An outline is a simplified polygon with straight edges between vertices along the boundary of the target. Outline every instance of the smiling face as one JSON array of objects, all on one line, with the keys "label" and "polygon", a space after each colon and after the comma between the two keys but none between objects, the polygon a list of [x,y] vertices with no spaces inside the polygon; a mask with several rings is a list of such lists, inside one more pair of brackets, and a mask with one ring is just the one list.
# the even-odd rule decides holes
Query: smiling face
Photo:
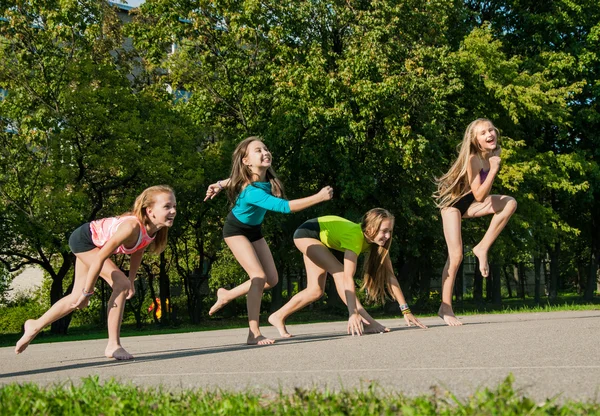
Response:
[{"label": "smiling face", "polygon": [[496,149],[497,145],[497,133],[496,129],[492,123],[488,121],[484,121],[475,126],[474,131],[476,140],[480,149],[485,152],[490,152]]},{"label": "smiling face", "polygon": [[176,215],[176,201],[174,193],[167,193],[163,192],[155,195],[153,204],[146,209],[147,214],[156,228],[170,227],[172,226]]},{"label": "smiling face", "polygon": [[393,219],[384,219],[381,223],[376,235],[373,239],[373,243],[374,243],[382,247],[388,242],[392,235],[394,223]]},{"label": "smiling face", "polygon": [[254,140],[248,145],[245,157],[242,160],[243,163],[251,168],[256,168],[264,170],[271,167],[272,156],[266,146],[262,141],[258,140]]}]

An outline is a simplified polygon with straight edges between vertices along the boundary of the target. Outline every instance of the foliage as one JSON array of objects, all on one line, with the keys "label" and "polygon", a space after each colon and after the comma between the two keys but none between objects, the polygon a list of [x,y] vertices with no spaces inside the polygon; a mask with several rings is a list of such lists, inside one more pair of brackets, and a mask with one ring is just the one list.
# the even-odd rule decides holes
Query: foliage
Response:
[{"label": "foliage", "polygon": [[4,265],[0,264],[0,305],[4,305],[6,302],[6,296],[9,290],[11,281],[13,277],[6,269]]},{"label": "foliage", "polygon": [[383,415],[406,414],[430,415],[487,414],[518,415],[590,414],[600,411],[598,403],[567,401],[560,405],[549,399],[538,403],[528,397],[524,397],[513,387],[514,379],[511,375],[496,387],[480,389],[467,399],[462,400],[447,392],[408,399],[405,395],[382,392],[375,384],[361,390],[344,390],[339,392],[297,389],[293,393],[261,394],[250,392],[202,391],[183,390],[176,393],[154,388],[145,389],[131,385],[125,385],[112,380],[101,383],[98,377],[84,378],[80,386],[71,385],[42,388],[34,384],[7,384],[0,389],[0,414],[70,414],[74,415],[95,414],[113,415],[126,413],[131,415],[192,413],[197,414],[251,414],[260,415],[283,414],[314,415],[321,414]]},{"label": "foliage", "polygon": [[[222,242],[221,228],[229,206],[223,197],[201,203],[206,185],[228,175],[232,150],[240,139],[253,133],[263,136],[274,157],[274,165],[291,199],[307,196],[330,184],[335,190],[334,200],[290,216],[269,214],[263,227],[282,281],[299,277],[304,266],[290,236],[305,219],[332,213],[357,221],[368,209],[381,205],[396,214],[392,260],[406,295],[427,303],[432,280],[436,280],[447,256],[438,212],[433,202],[434,180],[449,168],[466,125],[477,117],[490,117],[502,132],[503,165],[492,192],[515,196],[520,206],[490,254],[496,266],[532,265],[548,255],[552,258],[551,297],[560,289],[577,285],[591,300],[600,259],[599,78],[600,66],[600,6],[594,0],[545,2],[502,0],[379,1],[259,2],[148,0],[123,23],[108,2],[34,0],[2,3],[0,10],[0,176],[0,261],[11,271],[31,262],[41,265],[57,283],[52,293],[53,301],[65,293],[61,283],[69,274],[73,259],[66,244],[69,232],[84,221],[126,211],[137,193],[146,186],[163,182],[175,186],[179,210],[164,261],[171,277],[181,280],[190,322],[200,322],[205,314],[207,280],[211,289],[240,282],[246,278]],[[474,246],[490,223],[486,219],[463,222],[464,245]],[[282,286],[272,292],[274,305],[281,301]]]},{"label": "foliage", "polygon": [[48,303],[43,290],[41,288],[33,292],[23,293],[14,297],[4,305],[0,307],[0,333],[6,334],[9,333],[20,333],[22,330],[22,326],[27,319],[31,319],[42,315],[48,307]]}]

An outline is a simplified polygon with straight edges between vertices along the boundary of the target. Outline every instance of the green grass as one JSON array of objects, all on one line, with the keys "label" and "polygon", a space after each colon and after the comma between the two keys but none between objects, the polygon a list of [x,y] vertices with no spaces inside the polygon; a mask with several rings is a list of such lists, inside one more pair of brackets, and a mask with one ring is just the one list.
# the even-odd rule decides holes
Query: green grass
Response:
[{"label": "green grass", "polygon": [[375,384],[364,389],[351,391],[329,391],[296,389],[293,393],[265,393],[200,390],[171,391],[159,388],[143,388],[110,380],[103,383],[96,377],[82,379],[78,384],[57,385],[44,388],[33,384],[9,384],[0,388],[0,415],[180,415],[184,414],[237,415],[271,415],[275,414],[298,415],[500,415],[587,415],[600,413],[600,405],[595,402],[570,402],[558,403],[554,400],[538,402],[524,396],[513,388],[513,377],[509,376],[505,381],[495,388],[478,390],[468,398],[461,401],[449,392],[439,391],[429,395],[411,398],[399,394],[382,392]]},{"label": "green grass", "polygon": [[[535,303],[532,298],[524,299],[503,299],[501,307],[485,301],[476,302],[471,297],[466,297],[461,301],[455,301],[454,308],[458,316],[464,316],[476,314],[488,314],[544,312],[593,310],[600,310],[600,299],[596,299],[594,303],[584,303],[577,294],[567,294],[560,297],[552,304],[547,302],[539,304]],[[154,324],[146,324],[143,328],[138,328],[132,323],[123,323],[121,337],[207,331],[221,329],[242,328],[247,326],[247,317],[241,316],[224,318],[218,317],[208,318],[198,325],[183,323],[176,326],[162,326]],[[70,325],[68,335],[59,335],[51,334],[48,329],[36,337],[33,343],[40,343],[74,341],[107,338],[106,328],[91,326],[78,326]],[[336,321],[345,321],[347,318],[345,310],[331,311],[315,308],[311,310],[303,310],[291,316],[286,323],[290,324],[313,323]],[[424,308],[412,307],[413,311],[419,318],[436,316],[439,300],[435,300],[430,306]],[[368,310],[375,319],[402,319],[399,313],[385,313],[382,307],[376,307]],[[22,334],[16,333],[0,334],[0,347],[14,346]],[[267,325],[267,314],[263,313],[260,319],[263,325]]]}]

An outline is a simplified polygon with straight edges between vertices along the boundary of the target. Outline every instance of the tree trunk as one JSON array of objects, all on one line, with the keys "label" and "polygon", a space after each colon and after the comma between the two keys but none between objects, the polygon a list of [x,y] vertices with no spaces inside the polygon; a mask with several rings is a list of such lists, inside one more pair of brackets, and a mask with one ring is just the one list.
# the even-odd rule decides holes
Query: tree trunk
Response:
[{"label": "tree trunk", "polygon": [[517,297],[522,298],[524,297],[523,291],[523,287],[521,284],[521,280],[520,282],[521,277],[519,273],[519,268],[517,264],[513,264],[513,274],[514,280],[516,283],[517,293]]},{"label": "tree trunk", "polygon": [[431,287],[431,281],[433,273],[432,263],[430,262],[421,265],[419,273],[419,292],[421,298],[428,299],[430,295]]},{"label": "tree trunk", "polygon": [[[73,281],[64,293],[62,288],[65,276],[70,269],[74,256],[70,253],[62,253],[63,262],[57,274],[49,263],[44,269],[49,272],[52,278],[50,293],[51,306],[65,296],[71,293],[73,286]],[[66,335],[72,318],[72,313],[71,313],[52,323],[50,332],[53,334]]]},{"label": "tree trunk", "polygon": [[492,288],[492,303],[496,306],[501,306],[502,302],[501,293],[501,273],[502,269],[500,265],[497,265],[493,262],[490,266],[490,271],[491,275],[488,279],[488,284],[492,283],[491,284]]},{"label": "tree trunk", "polygon": [[159,323],[159,320],[157,314],[159,306],[156,300],[158,298],[157,297],[154,284],[154,274],[148,272],[148,278],[150,294],[153,303],[153,307],[152,311],[154,323]]},{"label": "tree trunk", "polygon": [[[72,312],[64,317],[55,321],[51,324],[51,328],[50,332],[53,334],[62,335],[66,335],[72,318]],[[64,277],[57,277],[52,280],[50,291],[50,297],[52,305],[58,301],[63,297],[63,283]],[[69,290],[66,294],[70,294]],[[72,291],[72,284],[71,289]]]},{"label": "tree trunk", "polygon": [[493,277],[491,268],[492,264],[489,264],[488,277],[483,279],[484,284],[485,282],[486,301],[491,302],[493,301]]},{"label": "tree trunk", "polygon": [[598,282],[597,276],[598,268],[597,255],[592,248],[592,253],[590,257],[590,261],[588,273],[587,280],[585,287],[584,296],[584,300],[588,301],[592,301],[594,296],[594,290],[596,289]]},{"label": "tree trunk", "polygon": [[144,284],[144,279],[139,278],[134,283],[136,292],[134,297],[128,301],[126,305],[130,306],[133,312],[136,322],[136,328],[142,328],[143,324],[142,312],[144,305],[143,305],[145,297],[147,290]]},{"label": "tree trunk", "polygon": [[283,287],[283,279],[287,278],[289,279],[290,270],[288,262],[281,268],[284,272],[282,277],[281,275],[277,283],[271,290],[271,296],[270,313],[272,313],[279,309],[283,304],[283,297],[282,293]]},{"label": "tree trunk", "polygon": [[481,304],[483,301],[483,277],[481,274],[479,267],[479,262],[480,261],[476,260],[474,271],[473,282],[473,296],[476,303]]},{"label": "tree trunk", "polygon": [[[464,288],[464,279],[463,266],[464,262],[461,262],[461,263],[457,271],[454,288],[454,294],[456,301],[460,302],[463,300]],[[475,296],[475,280],[474,282],[474,298]]]},{"label": "tree trunk", "polygon": [[518,270],[519,274],[519,278],[520,290],[521,298],[524,299],[526,298],[526,280],[525,267],[524,263],[519,263]]},{"label": "tree trunk", "polygon": [[534,300],[538,305],[540,302],[541,279],[542,265],[542,259],[540,255],[536,255],[533,260],[534,266]]},{"label": "tree trunk", "polygon": [[100,293],[101,297],[100,314],[100,322],[103,327],[107,326],[107,309],[108,299],[110,298],[110,294],[106,292],[108,292],[108,285],[104,279],[100,279]]},{"label": "tree trunk", "polygon": [[[287,277],[286,275],[287,291],[287,300],[291,299],[291,298],[293,295],[293,281],[290,275],[288,275]],[[298,279],[301,279],[302,273],[303,272],[297,273]]]},{"label": "tree trunk", "polygon": [[159,273],[159,290],[160,294],[161,314],[161,320],[160,318],[161,325],[169,325],[171,318],[171,308],[172,308],[170,292],[170,280],[166,268],[166,258],[164,252],[160,254]]},{"label": "tree trunk", "polygon": [[560,243],[556,242],[549,252],[550,258],[550,271],[549,294],[549,301],[555,301],[558,295],[559,273],[559,261],[560,247]]},{"label": "tree trunk", "polygon": [[508,293],[508,297],[511,298],[513,297],[511,282],[510,270],[510,266],[509,265],[505,265],[504,269],[503,267],[504,272],[505,282],[507,287]]}]

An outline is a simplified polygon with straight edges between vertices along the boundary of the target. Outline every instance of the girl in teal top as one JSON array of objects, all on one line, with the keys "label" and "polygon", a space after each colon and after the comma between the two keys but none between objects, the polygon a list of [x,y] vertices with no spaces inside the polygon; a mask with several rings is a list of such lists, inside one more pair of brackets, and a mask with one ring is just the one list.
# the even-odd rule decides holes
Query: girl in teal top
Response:
[{"label": "girl in teal top", "polygon": [[246,294],[249,324],[249,333],[246,344],[253,345],[273,344],[274,340],[262,336],[259,327],[260,304],[263,291],[277,285],[278,275],[271,252],[261,232],[261,225],[267,211],[285,213],[296,212],[332,198],[333,192],[332,187],[326,186],[319,192],[309,197],[288,201],[283,198],[283,187],[271,165],[272,155],[259,137],[250,137],[239,143],[233,154],[231,177],[209,186],[205,200],[214,198],[222,189],[227,188],[229,197],[233,204],[232,211],[228,214],[223,229],[223,237],[237,260],[248,274],[250,279],[244,283],[230,290],[220,288],[217,292],[217,301],[211,308],[208,314],[212,315],[232,300]]},{"label": "girl in teal top", "polygon": [[[349,314],[348,333],[360,335],[364,332],[386,332],[390,330],[381,325],[370,316],[356,298],[354,280],[358,256],[362,253],[367,253],[364,270],[364,287],[369,298],[376,301],[384,302],[386,297],[386,289],[398,303],[408,326],[413,325],[426,328],[411,312],[407,305],[399,284],[394,274],[389,254],[395,217],[388,210],[376,208],[365,213],[360,225],[336,216],[326,216],[307,221],[298,228],[294,235],[294,242],[304,256],[307,279],[307,288],[301,291],[279,310],[269,316],[269,322],[278,329],[282,337],[292,337],[285,325],[286,319],[292,314],[323,296],[327,272],[332,275],[340,297],[347,304]],[[344,264],[340,263],[329,249],[344,252]]]}]

